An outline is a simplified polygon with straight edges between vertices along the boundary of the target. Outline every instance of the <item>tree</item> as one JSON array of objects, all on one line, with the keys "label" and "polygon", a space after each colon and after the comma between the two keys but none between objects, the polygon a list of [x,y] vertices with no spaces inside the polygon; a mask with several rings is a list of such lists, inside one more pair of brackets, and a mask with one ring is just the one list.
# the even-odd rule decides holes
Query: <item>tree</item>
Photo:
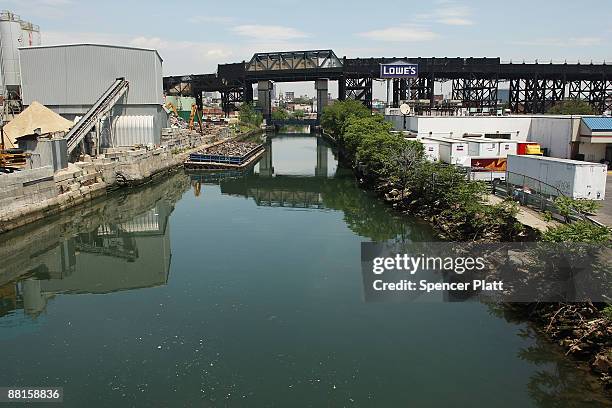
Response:
[{"label": "tree", "polygon": [[298,109],[293,112],[293,117],[297,119],[302,119],[304,117],[305,113],[303,110]]},{"label": "tree", "polygon": [[549,109],[547,113],[551,114],[574,115],[591,115],[597,113],[593,108],[588,102],[580,99],[567,99],[569,100],[562,101],[556,104]]},{"label": "tree", "polygon": [[244,124],[257,127],[263,122],[263,117],[260,113],[255,110],[252,104],[248,103],[244,103],[240,106],[239,113],[239,120]]},{"label": "tree", "polygon": [[354,100],[346,100],[344,101],[337,101],[330,105],[326,106],[323,110],[321,118],[321,124],[324,129],[332,135],[336,137],[341,134],[348,118],[352,116],[359,118],[372,116],[370,110],[364,106],[361,102]]},{"label": "tree", "polygon": [[364,134],[359,141],[356,154],[356,161],[367,168],[367,177],[373,179],[384,179],[390,176],[392,169],[392,164],[397,153],[406,147],[407,141],[401,136],[392,134],[388,131],[378,131]]},{"label": "tree", "polygon": [[289,114],[285,109],[279,108],[271,112],[273,113],[271,115],[271,116],[273,120],[285,120],[289,118]]},{"label": "tree", "polygon": [[343,146],[348,157],[353,158],[355,157],[357,150],[364,136],[369,134],[380,133],[386,133],[390,135],[390,131],[392,126],[389,122],[385,122],[383,117],[380,115],[369,115],[364,117],[354,116],[354,115],[344,122],[343,131],[337,138],[338,142]]},{"label": "tree", "polygon": [[296,104],[301,104],[303,105],[308,104],[308,105],[312,103],[312,99],[307,98],[303,97],[297,97],[299,98],[294,98],[293,102]]}]

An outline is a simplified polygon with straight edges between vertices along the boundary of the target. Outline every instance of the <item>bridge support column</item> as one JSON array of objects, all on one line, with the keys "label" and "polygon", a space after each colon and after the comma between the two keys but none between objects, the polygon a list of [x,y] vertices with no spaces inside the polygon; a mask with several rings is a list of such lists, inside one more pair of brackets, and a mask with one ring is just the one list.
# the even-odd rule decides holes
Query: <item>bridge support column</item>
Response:
[{"label": "bridge support column", "polygon": [[271,118],[271,93],[273,88],[272,81],[258,81],[258,106],[261,110],[263,116],[267,123]]},{"label": "bridge support column", "polygon": [[244,102],[251,103],[253,102],[253,89],[252,84],[247,82],[245,85],[244,92]]},{"label": "bridge support column", "polygon": [[315,82],[315,87],[317,95],[317,119],[319,122],[324,107],[328,104],[328,79],[317,79]]},{"label": "bridge support column", "polygon": [[259,162],[259,173],[261,176],[270,177],[274,174],[274,171],[272,159],[272,144],[270,141],[265,147],[265,151],[261,158]]},{"label": "bridge support column", "polygon": [[328,148],[321,137],[317,137],[317,162],[315,170],[315,177],[327,177],[328,169],[327,165],[328,159]]},{"label": "bridge support column", "polygon": [[346,79],[343,75],[338,81],[338,100],[343,101],[346,99]]}]

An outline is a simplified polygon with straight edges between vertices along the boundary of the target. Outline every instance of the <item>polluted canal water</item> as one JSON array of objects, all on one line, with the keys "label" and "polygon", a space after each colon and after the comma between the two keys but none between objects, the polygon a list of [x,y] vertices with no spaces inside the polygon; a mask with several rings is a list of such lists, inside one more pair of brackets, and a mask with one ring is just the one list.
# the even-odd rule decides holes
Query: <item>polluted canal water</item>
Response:
[{"label": "polluted canal water", "polygon": [[140,189],[121,192],[2,236],[0,275],[0,349],[3,353],[0,385],[63,386],[65,407],[154,406],[214,406],[509,407],[577,407],[610,406],[606,396],[596,392],[593,380],[553,346],[536,336],[528,325],[504,317],[503,309],[478,302],[432,303],[365,302],[359,245],[365,241],[436,241],[432,228],[418,219],[396,214],[376,198],[359,189],[352,173],[338,166],[333,150],[322,138],[300,134],[279,134],[270,138],[261,161],[244,174],[179,173]]}]

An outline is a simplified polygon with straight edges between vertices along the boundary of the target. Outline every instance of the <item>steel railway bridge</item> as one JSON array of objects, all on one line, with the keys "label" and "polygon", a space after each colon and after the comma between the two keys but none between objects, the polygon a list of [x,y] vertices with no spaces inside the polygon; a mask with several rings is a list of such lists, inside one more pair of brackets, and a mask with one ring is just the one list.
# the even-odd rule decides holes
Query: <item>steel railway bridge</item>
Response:
[{"label": "steel railway bridge", "polygon": [[202,92],[220,91],[223,111],[227,114],[236,109],[239,103],[253,101],[253,84],[258,84],[258,106],[269,120],[271,112],[270,97],[272,81],[283,82],[315,81],[319,113],[327,100],[328,80],[338,81],[339,100],[352,99],[361,101],[368,107],[372,107],[372,82],[379,78],[380,65],[401,61],[418,65],[419,78],[407,79],[392,79],[392,106],[398,106],[401,100],[427,100],[431,108],[435,106],[434,87],[436,82],[452,81],[452,99],[459,101],[464,108],[495,108],[498,104],[499,83],[509,83],[509,96],[510,108],[513,113],[544,113],[554,104],[565,99],[582,99],[587,101],[600,113],[612,109],[612,65],[605,64],[503,63],[497,58],[340,58],[331,50],[313,50],[267,53],[257,53],[248,62],[220,64],[215,74],[200,74],[163,77],[164,92],[169,95],[195,96],[197,105],[202,108]]}]

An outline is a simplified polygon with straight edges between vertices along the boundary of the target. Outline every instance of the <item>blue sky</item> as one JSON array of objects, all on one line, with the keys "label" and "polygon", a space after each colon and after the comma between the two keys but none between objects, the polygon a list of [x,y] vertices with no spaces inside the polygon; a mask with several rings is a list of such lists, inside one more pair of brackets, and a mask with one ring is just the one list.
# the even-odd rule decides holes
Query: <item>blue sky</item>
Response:
[{"label": "blue sky", "polygon": [[504,60],[608,61],[612,64],[612,0],[557,1],[541,0],[486,1],[482,0],[432,0],[428,2],[400,1],[381,2],[356,0],[350,1],[291,0],[253,1],[154,1],[0,0],[0,6],[13,12],[41,27],[43,44],[90,42],[129,45],[156,48],[164,60],[164,74],[175,74],[214,72],[218,63],[248,60],[254,52],[270,51],[332,48],[338,56],[360,57],[379,56],[477,56],[500,57]]}]

